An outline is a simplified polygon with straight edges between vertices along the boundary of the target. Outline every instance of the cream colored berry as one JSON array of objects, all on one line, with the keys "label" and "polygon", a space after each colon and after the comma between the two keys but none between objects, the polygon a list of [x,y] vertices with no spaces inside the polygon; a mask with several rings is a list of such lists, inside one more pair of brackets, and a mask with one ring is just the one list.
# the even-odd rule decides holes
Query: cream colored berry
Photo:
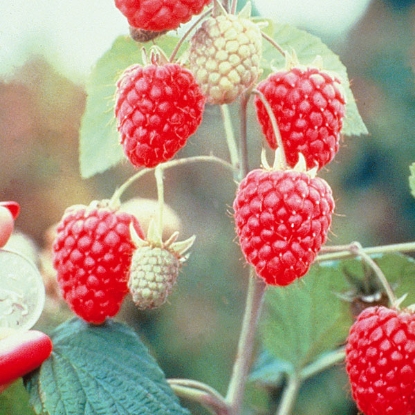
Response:
[{"label": "cream colored berry", "polygon": [[233,15],[223,11],[218,15],[211,17],[204,21],[192,38],[189,56],[190,70],[194,73],[198,83],[210,104],[222,104],[231,103],[255,83],[260,73],[260,64],[262,53],[262,38],[260,28],[248,18],[240,15]]}]

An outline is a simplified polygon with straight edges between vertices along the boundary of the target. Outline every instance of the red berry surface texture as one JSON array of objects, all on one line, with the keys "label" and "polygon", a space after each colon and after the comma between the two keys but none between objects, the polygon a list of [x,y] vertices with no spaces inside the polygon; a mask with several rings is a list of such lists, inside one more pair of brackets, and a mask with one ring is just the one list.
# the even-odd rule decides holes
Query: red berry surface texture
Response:
[{"label": "red berry surface texture", "polygon": [[[257,90],[261,92],[270,105],[277,121],[288,164],[293,168],[298,161],[298,153],[301,152],[304,156],[309,169],[316,167],[321,168],[332,161],[338,151],[345,110],[345,99],[343,89],[339,80],[330,74],[315,67],[293,67],[292,69],[275,72],[258,84]],[[268,113],[265,107],[259,98],[255,97],[255,104],[258,120],[269,146],[275,150],[278,146]]]},{"label": "red berry surface texture", "polygon": [[247,262],[254,266],[257,274],[265,280],[267,284],[283,286],[287,285],[306,274],[321,247],[326,241],[334,208],[334,202],[331,189],[325,180],[317,177],[311,177],[308,173],[291,170],[286,171],[257,169],[252,171],[244,178],[240,184],[233,204],[236,229],[242,251]]},{"label": "red berry surface texture", "polygon": [[117,314],[124,298],[128,292],[128,274],[134,247],[131,239],[129,226],[133,223],[139,234],[144,235],[135,217],[127,213],[115,211],[108,207],[100,207],[93,203],[89,206],[77,205],[67,208],[57,228],[57,236],[53,244],[54,266],[57,271],[57,279],[64,298],[74,312],[86,321],[95,324],[102,324],[107,317],[112,317]]},{"label": "red berry surface texture", "polygon": [[153,64],[142,66],[137,64],[126,69],[117,84],[115,113],[122,146],[125,154],[132,164],[137,167],[153,167],[172,158],[186,143],[188,138],[196,131],[202,121],[205,103],[205,99],[191,72],[178,64],[168,63],[163,65]]},{"label": "red berry surface texture", "polygon": [[364,309],[350,329],[346,349],[346,369],[350,380],[352,395],[360,410],[366,415],[413,415],[415,411],[415,315],[411,312],[399,311],[381,306]]},{"label": "red berry surface texture", "polygon": [[123,14],[127,18],[129,25],[135,28],[143,29],[153,31],[159,31],[172,30],[177,28],[183,23],[187,22],[195,15],[201,13],[204,7],[212,1],[210,0],[115,0],[115,5]]}]

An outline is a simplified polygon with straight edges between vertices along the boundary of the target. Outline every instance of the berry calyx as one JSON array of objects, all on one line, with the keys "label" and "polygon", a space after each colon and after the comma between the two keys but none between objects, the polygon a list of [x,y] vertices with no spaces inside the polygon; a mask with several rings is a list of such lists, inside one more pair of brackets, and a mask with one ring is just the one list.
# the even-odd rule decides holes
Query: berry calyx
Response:
[{"label": "berry calyx", "polygon": [[134,246],[130,234],[131,223],[137,234],[144,236],[143,232],[136,218],[132,215],[119,211],[111,206],[109,201],[93,202],[88,206],[76,205],[67,208],[57,228],[57,235],[53,245],[53,264],[57,272],[57,280],[64,298],[74,313],[89,323],[100,324],[104,322],[106,318],[115,316],[118,312],[124,298],[128,292],[127,282]]},{"label": "berry calyx", "polygon": [[195,15],[200,14],[205,6],[211,2],[211,0],[129,0],[115,0],[115,5],[127,19],[129,24],[134,28],[143,29],[151,31],[164,31],[177,29],[182,24],[187,22]]},{"label": "berry calyx", "polygon": [[259,27],[250,20],[250,3],[237,15],[229,14],[224,10],[219,1],[215,0],[213,16],[205,20],[200,27],[192,37],[189,55],[189,62],[190,68],[206,97],[209,104],[226,104],[235,101],[240,95],[254,84],[260,74],[260,62],[262,54],[262,36]]},{"label": "berry calyx", "polygon": [[346,347],[346,370],[349,377],[353,398],[356,402],[359,409],[366,415],[411,415],[415,413],[415,315],[412,311],[391,309],[381,306],[365,308],[350,329]]},{"label": "berry calyx", "polygon": [[241,248],[247,262],[253,266],[258,276],[264,279],[266,283],[272,285],[285,286],[305,275],[326,240],[331,223],[334,204],[331,188],[325,180],[314,176],[315,171],[305,171],[305,161],[301,159],[300,163],[293,169],[286,170],[264,169],[254,169],[240,182],[233,205],[236,230]]},{"label": "berry calyx", "polygon": [[162,63],[158,55],[153,54],[150,58],[152,63],[143,66],[138,64],[133,65],[126,69],[117,83],[115,111],[120,139],[125,155],[135,167],[153,167],[172,158],[186,143],[188,139],[197,129],[202,121],[205,103],[205,99],[191,72],[177,63]]},{"label": "berry calyx", "polygon": [[[316,167],[319,169],[331,162],[338,151],[346,104],[345,95],[340,79],[335,75],[321,69],[318,58],[311,66],[301,66],[295,56],[287,56],[287,68],[270,74],[267,78],[259,83],[256,88],[268,102],[277,121],[288,165],[292,167],[298,162],[299,153],[303,154],[309,169]],[[276,150],[278,143],[267,111],[261,100],[256,96],[254,101],[258,120],[270,148]]]},{"label": "berry calyx", "polygon": [[175,232],[166,242],[162,242],[161,237],[157,232],[153,220],[149,227],[147,238],[143,239],[132,230],[133,239],[136,247],[133,256],[129,275],[128,286],[134,302],[139,309],[150,309],[159,307],[166,302],[168,296],[172,291],[177,279],[181,267],[188,257],[185,253],[192,245],[195,239],[194,236],[184,241],[177,242],[178,232]]}]

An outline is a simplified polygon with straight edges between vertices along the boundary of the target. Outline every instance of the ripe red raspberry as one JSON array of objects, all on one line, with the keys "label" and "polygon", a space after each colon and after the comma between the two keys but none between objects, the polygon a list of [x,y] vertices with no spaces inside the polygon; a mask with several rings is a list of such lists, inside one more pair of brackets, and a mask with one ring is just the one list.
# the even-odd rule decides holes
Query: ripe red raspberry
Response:
[{"label": "ripe red raspberry", "polygon": [[199,14],[203,9],[212,0],[115,0],[115,5],[127,19],[131,27],[153,31],[158,31],[173,30],[179,27],[183,23],[187,22],[195,15]]},{"label": "ripe red raspberry", "polygon": [[[314,67],[303,67],[298,66],[283,70],[274,73],[257,85],[257,89],[262,93],[269,103],[276,118],[288,163],[292,168],[298,161],[298,153],[301,152],[305,158],[309,169],[316,167],[320,169],[331,161],[339,150],[339,144],[345,110],[345,97],[340,80],[327,72]],[[260,99],[256,96],[254,100],[258,119],[269,146],[274,150],[278,146],[268,113]]]},{"label": "ripe red raspberry", "polygon": [[317,177],[311,177],[308,173],[292,170],[269,170],[257,169],[250,172],[241,182],[237,190],[236,197],[233,204],[236,229],[242,251],[247,262],[254,266],[257,274],[265,280],[267,284],[273,285],[284,286],[305,275],[320,249],[326,240],[334,208],[334,202],[331,189],[325,180]]},{"label": "ripe red raspberry", "polygon": [[366,415],[413,415],[415,411],[415,314],[408,311],[400,311],[380,306],[366,308],[358,317],[350,329],[346,347],[346,368],[349,378],[353,397],[361,411]]},{"label": "ripe red raspberry", "polygon": [[119,310],[122,302],[128,292],[127,281],[129,268],[134,247],[130,234],[130,226],[132,222],[138,234],[143,235],[141,228],[135,217],[127,213],[114,210],[105,202],[92,202],[89,206],[75,205],[66,210],[57,228],[57,235],[53,244],[53,263],[57,273],[58,282],[64,298],[70,307],[78,316],[91,323],[100,324],[104,322],[106,318],[115,316]]},{"label": "ripe red raspberry", "polygon": [[153,64],[142,66],[137,64],[126,69],[117,84],[115,112],[117,124],[125,154],[134,166],[153,167],[172,158],[186,143],[188,138],[196,131],[202,121],[205,102],[205,99],[191,72],[178,64],[169,63],[161,65]]}]

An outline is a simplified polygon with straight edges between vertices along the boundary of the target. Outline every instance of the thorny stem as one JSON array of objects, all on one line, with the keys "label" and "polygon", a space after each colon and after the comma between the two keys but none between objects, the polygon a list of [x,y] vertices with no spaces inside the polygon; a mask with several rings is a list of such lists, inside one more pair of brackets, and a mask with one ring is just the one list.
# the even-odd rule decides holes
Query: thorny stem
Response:
[{"label": "thorny stem", "polygon": [[262,37],[271,44],[274,48],[278,50],[283,57],[287,56],[283,48],[273,39],[265,33],[261,31]]},{"label": "thorny stem", "polygon": [[[224,160],[212,155],[207,156],[197,156],[179,159],[172,160],[159,165],[160,169],[163,171],[169,168],[183,165],[196,162],[212,162],[220,164],[233,173],[235,168],[230,164]],[[123,194],[133,183],[141,178],[146,174],[153,171],[153,168],[144,168],[132,176],[123,183],[114,193],[111,199],[111,203],[114,203],[120,200]]]},{"label": "thorny stem", "polygon": [[227,144],[230,155],[231,163],[237,173],[239,167],[239,163],[238,150],[235,137],[234,132],[232,125],[230,113],[229,108],[226,104],[220,105],[220,108],[223,122]]},{"label": "thorny stem", "polygon": [[284,146],[281,135],[275,115],[268,101],[262,93],[258,90],[255,89],[251,92],[256,95],[264,106],[270,119],[270,120],[275,137],[278,148],[280,148],[281,152],[281,156],[280,163],[282,164],[283,168],[287,168],[286,154],[285,156]]},{"label": "thorny stem", "polygon": [[262,306],[263,298],[266,289],[266,285],[264,281],[256,276],[252,267],[251,267],[248,286],[245,309],[240,336],[237,348],[236,358],[234,364],[231,378],[226,397],[230,410],[228,415],[237,415],[240,413],[247,375],[249,371],[253,349],[255,333]]}]

